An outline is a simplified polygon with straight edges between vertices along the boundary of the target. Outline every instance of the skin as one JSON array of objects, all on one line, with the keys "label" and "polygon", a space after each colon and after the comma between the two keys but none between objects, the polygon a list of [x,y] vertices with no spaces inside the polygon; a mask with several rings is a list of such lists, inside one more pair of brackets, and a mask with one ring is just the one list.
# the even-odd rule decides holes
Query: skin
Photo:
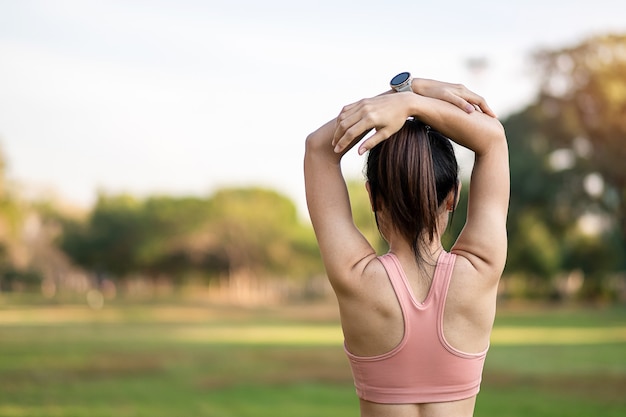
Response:
[{"label": "skin", "polygon": [[[399,130],[408,116],[414,116],[476,154],[470,185],[470,195],[466,225],[451,249],[457,256],[444,311],[444,336],[453,347],[469,353],[477,353],[487,348],[495,314],[495,303],[498,283],[505,263],[507,243],[506,227],[509,193],[508,151],[504,129],[483,98],[460,85],[422,79],[413,79],[412,92],[389,92],[345,106],[337,118],[330,121],[307,137],[304,166],[307,201],[311,218],[327,273],[337,297],[346,345],[352,353],[362,356],[378,355],[390,351],[401,341],[404,332],[401,311],[385,270],[372,247],[355,226],[352,218],[348,194],[340,166],[342,155],[358,145],[359,155],[364,153]],[[383,235],[404,269],[416,298],[421,301],[428,293],[437,257],[442,252],[441,235],[447,224],[449,211],[456,203],[451,192],[439,209],[438,226],[439,232],[422,255],[427,262],[420,266],[409,244],[394,228],[383,208],[377,213]],[[360,400],[361,417],[417,417],[472,416],[476,398],[472,397],[459,401],[418,404],[379,404]],[[373,129],[375,133],[362,142],[363,135]]]}]

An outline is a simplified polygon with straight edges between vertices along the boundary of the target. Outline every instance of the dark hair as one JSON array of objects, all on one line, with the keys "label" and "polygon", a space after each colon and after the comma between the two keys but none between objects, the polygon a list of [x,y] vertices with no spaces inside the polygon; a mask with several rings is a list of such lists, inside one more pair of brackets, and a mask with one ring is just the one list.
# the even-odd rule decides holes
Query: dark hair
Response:
[{"label": "dark hair", "polygon": [[384,208],[391,224],[409,241],[417,259],[423,259],[421,248],[428,242],[432,242],[436,233],[439,208],[451,191],[454,191],[455,198],[458,191],[458,166],[451,140],[416,119],[409,119],[402,128],[388,139],[380,143],[369,151],[365,173],[369,183],[374,212]]}]

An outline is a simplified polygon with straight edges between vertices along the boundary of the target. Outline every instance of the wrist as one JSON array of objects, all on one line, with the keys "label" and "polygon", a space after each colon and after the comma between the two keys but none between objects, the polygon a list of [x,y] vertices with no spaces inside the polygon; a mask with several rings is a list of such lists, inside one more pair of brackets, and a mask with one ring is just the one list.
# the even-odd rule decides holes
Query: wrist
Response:
[{"label": "wrist", "polygon": [[428,118],[429,105],[432,105],[429,98],[420,94],[414,88],[414,94],[410,95],[407,95],[407,99],[406,110],[409,114],[408,113],[408,117],[414,117],[421,120],[421,121],[425,122],[424,118]]}]

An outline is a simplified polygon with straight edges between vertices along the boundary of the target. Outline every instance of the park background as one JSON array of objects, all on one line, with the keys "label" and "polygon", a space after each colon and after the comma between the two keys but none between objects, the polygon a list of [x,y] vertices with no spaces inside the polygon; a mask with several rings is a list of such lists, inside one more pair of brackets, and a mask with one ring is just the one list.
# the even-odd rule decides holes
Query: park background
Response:
[{"label": "park background", "polygon": [[[180,1],[0,1],[0,416],[199,415],[211,416],[358,415],[358,406],[342,348],[336,308],[326,280],[304,204],[302,161],[305,135],[338,113],[343,105],[384,91],[391,76],[406,69],[416,76],[462,83],[485,97],[504,124],[509,140],[512,182],[507,266],[500,285],[499,310],[476,415],[621,416],[626,413],[626,173],[626,7],[618,1],[415,2],[394,2]],[[375,229],[361,177],[362,158],[351,154],[345,161],[355,220],[382,253],[385,249]],[[464,220],[464,195],[447,238],[448,246]],[[471,155],[457,148],[465,181],[471,170]]]}]

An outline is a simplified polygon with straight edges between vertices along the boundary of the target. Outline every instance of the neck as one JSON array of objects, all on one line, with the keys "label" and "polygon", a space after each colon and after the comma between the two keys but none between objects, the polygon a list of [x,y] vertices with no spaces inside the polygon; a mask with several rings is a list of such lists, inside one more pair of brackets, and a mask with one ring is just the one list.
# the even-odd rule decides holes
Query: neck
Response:
[{"label": "neck", "polygon": [[405,239],[403,235],[397,232],[390,222],[387,221],[383,212],[378,212],[378,221],[381,232],[388,244],[390,252],[407,259],[423,260],[427,262],[436,261],[443,248],[441,242],[441,235],[447,226],[449,212],[442,210],[439,218],[437,230],[431,242],[426,235],[424,241],[428,243],[424,245],[420,248],[420,256],[416,257],[410,242]]},{"label": "neck", "polygon": [[[391,233],[388,240],[389,250],[401,258],[410,259],[415,259],[417,260],[411,244],[398,234],[394,233]],[[425,245],[421,249],[420,258],[425,261],[428,262],[436,261],[443,248],[441,242],[440,236],[436,235],[433,240]]]}]

